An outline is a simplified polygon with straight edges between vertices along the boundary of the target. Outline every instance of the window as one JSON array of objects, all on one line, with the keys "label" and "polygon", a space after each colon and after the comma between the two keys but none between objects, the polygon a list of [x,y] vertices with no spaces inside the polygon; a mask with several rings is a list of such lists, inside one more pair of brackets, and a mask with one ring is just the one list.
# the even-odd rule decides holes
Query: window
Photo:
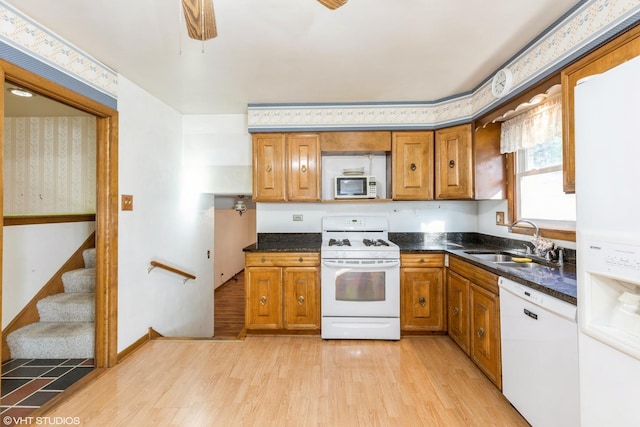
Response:
[{"label": "window", "polygon": [[564,228],[574,228],[576,215],[574,194],[564,194],[563,189],[562,158],[562,142],[554,139],[530,148],[518,150],[516,154],[516,194],[517,218],[525,218],[537,220],[541,222],[555,221],[557,226]]},{"label": "window", "polygon": [[513,199],[510,204],[512,211],[510,216],[513,221],[524,218],[535,221],[541,228],[548,229],[575,230],[575,195],[563,193],[561,101],[559,97],[555,97],[504,122],[501,127],[501,152],[512,153],[514,172],[512,173]]}]

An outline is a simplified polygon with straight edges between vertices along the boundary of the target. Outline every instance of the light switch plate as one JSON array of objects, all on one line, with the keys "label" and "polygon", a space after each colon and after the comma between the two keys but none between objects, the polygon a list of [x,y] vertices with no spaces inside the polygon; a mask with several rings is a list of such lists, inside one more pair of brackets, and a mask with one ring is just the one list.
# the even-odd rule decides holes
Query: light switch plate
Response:
[{"label": "light switch plate", "polygon": [[496,212],[496,225],[504,225],[505,223],[504,216],[504,212]]},{"label": "light switch plate", "polygon": [[123,195],[125,194],[121,195],[121,210],[124,211],[132,211],[133,209],[133,195]]}]

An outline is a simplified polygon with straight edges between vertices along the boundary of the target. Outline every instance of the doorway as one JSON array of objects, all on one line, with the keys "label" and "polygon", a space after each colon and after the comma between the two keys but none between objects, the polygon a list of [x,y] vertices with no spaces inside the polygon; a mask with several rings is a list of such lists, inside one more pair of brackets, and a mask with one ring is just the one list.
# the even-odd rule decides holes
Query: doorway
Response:
[{"label": "doorway", "polygon": [[244,303],[245,299],[244,288],[244,255],[243,248],[256,242],[256,209],[250,195],[215,195],[214,200],[214,303],[214,338],[237,338],[244,328]]},{"label": "doorway", "polygon": [[[118,112],[88,98],[3,60],[0,60],[0,77],[18,86],[87,113],[96,117],[96,214],[95,218],[96,240],[96,296],[95,337],[95,367],[99,369],[115,365],[117,358],[117,321],[116,317],[117,301],[117,216],[118,212],[117,187],[117,174]],[[0,161],[0,215],[0,225],[4,225],[4,213],[3,204],[4,196],[3,165]],[[0,130],[4,129],[4,115],[5,95],[4,90],[0,96],[0,101],[2,121]],[[4,152],[4,137],[0,141],[0,153]],[[0,242],[3,240],[3,227],[0,227]],[[0,262],[3,254],[2,242],[0,244]],[[0,303],[1,299],[2,280],[0,273]]]}]

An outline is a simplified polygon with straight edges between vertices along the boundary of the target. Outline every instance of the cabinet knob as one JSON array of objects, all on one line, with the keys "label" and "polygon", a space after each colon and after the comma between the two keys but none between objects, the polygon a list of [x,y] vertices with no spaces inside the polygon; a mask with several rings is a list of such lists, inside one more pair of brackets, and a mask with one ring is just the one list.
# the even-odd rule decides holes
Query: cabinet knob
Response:
[{"label": "cabinet knob", "polygon": [[299,257],[298,260],[301,264],[303,262],[303,258],[301,257]]},{"label": "cabinet knob", "polygon": [[460,310],[458,307],[454,307],[452,311],[453,315],[456,316],[459,314]]},{"label": "cabinet knob", "polygon": [[418,302],[419,300],[419,304],[423,307],[426,305],[426,301],[425,297],[419,297]]},{"label": "cabinet knob", "polygon": [[270,164],[266,165],[266,170],[267,172],[271,172],[272,170],[272,166],[273,165]]},{"label": "cabinet knob", "polygon": [[455,166],[455,162],[454,160],[450,160],[448,165],[450,169],[451,168],[454,168]]},{"label": "cabinet knob", "polygon": [[304,296],[300,295],[299,297],[298,295],[297,301],[298,305],[302,306],[304,304],[305,300]]},{"label": "cabinet knob", "polygon": [[478,329],[477,334],[478,337],[481,338],[485,335],[485,329],[481,327],[481,328]]},{"label": "cabinet knob", "polygon": [[302,173],[305,173],[307,171],[307,167],[306,165],[302,165],[300,169]]},{"label": "cabinet knob", "polygon": [[411,163],[410,166],[411,171],[415,171],[417,168],[416,164],[415,163]]},{"label": "cabinet knob", "polygon": [[424,258],[420,258],[419,263],[424,263],[425,262]]},{"label": "cabinet knob", "polygon": [[267,297],[263,295],[264,296],[261,296],[259,301],[261,305],[266,305],[267,299]]},{"label": "cabinet knob", "polygon": [[265,263],[266,261],[266,260],[263,256],[261,259],[261,263]]}]

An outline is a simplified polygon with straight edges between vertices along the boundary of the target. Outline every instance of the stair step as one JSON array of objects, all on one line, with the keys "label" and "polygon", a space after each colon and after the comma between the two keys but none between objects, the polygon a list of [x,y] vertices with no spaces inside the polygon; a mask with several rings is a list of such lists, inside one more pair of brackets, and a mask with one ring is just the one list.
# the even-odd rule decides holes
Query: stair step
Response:
[{"label": "stair step", "polygon": [[96,250],[95,248],[91,248],[83,251],[83,256],[85,267],[86,268],[95,268],[96,264]]},{"label": "stair step", "polygon": [[44,359],[71,358],[94,358],[94,333],[95,325],[91,322],[66,322],[62,323],[56,322],[38,322],[23,327],[6,336],[7,342],[10,349],[11,357],[15,359],[29,358]]},{"label": "stair step", "polygon": [[84,268],[73,270],[63,273],[62,278],[65,292],[73,292],[90,293],[95,292],[95,266],[90,268]]},{"label": "stair step", "polygon": [[75,292],[73,293],[62,293],[49,296],[37,302],[37,306],[40,316],[40,322],[93,322],[95,319],[95,293],[83,293]]}]

